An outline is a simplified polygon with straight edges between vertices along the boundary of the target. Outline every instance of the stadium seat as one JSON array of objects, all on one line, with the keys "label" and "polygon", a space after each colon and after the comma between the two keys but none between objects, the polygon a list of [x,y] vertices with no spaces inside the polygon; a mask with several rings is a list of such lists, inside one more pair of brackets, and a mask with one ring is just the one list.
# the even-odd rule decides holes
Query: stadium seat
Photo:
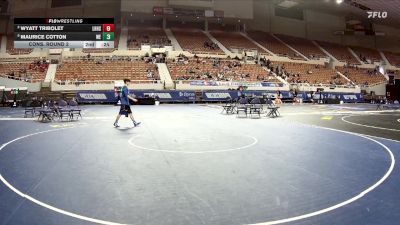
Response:
[{"label": "stadium seat", "polygon": [[[55,76],[55,80],[60,83],[74,84],[78,85],[82,83],[89,83],[94,81],[101,82],[111,82],[115,80],[121,80],[125,78],[131,79],[133,81],[154,81],[159,79],[157,68],[156,64],[149,63],[142,60],[135,60],[131,61],[123,60],[89,61],[69,60],[60,65]],[[151,72],[152,77],[148,76]]]},{"label": "stadium seat", "polygon": [[44,80],[48,67],[48,66],[47,62],[44,63],[38,59],[34,61],[28,60],[30,61],[22,61],[4,62],[0,63],[0,75],[7,78],[12,79],[19,80],[27,82],[40,82]]},{"label": "stadium seat", "polygon": [[390,52],[385,51],[384,54],[387,59],[392,66],[395,66],[400,68],[400,55],[398,54],[397,54]]},{"label": "stadium seat", "polygon": [[279,56],[286,57],[293,59],[303,59],[303,58],[291,49],[282,43],[270,34],[265,32],[257,31],[249,31],[247,34],[254,40],[275,54]]},{"label": "stadium seat", "polygon": [[361,85],[372,85],[386,81],[386,78],[381,74],[377,71],[373,69],[365,69],[354,67],[336,67],[336,69],[344,75],[355,83]]},{"label": "stadium seat", "polygon": [[346,46],[338,44],[320,41],[317,41],[318,44],[327,51],[340,62],[346,62],[353,65],[359,65],[360,63],[348,49]]},{"label": "stadium seat", "polygon": [[369,64],[373,64],[374,62],[378,62],[382,61],[382,59],[378,51],[374,49],[372,49],[361,47],[351,47],[360,59],[362,61],[365,63]]},{"label": "stadium seat", "polygon": [[274,76],[269,74],[267,70],[257,64],[243,64],[237,61],[229,60],[221,60],[216,66],[213,60],[207,59],[191,59],[185,62],[178,62],[170,60],[168,62],[168,66],[173,80],[202,80],[237,81],[262,82],[276,83],[278,86],[282,82]]},{"label": "stadium seat", "polygon": [[14,48],[14,38],[13,34],[7,36],[7,43],[6,50],[8,54],[13,55],[21,55],[28,54],[32,53],[33,49],[25,48]]},{"label": "stadium seat", "polygon": [[[173,33],[178,42],[182,48],[182,49],[190,52],[196,54],[206,53],[215,54],[224,54],[222,50],[215,44],[199,29],[186,29],[172,28]],[[209,44],[209,47],[206,47],[206,43]]]},{"label": "stadium seat", "polygon": [[285,62],[286,63],[278,62],[272,62],[275,64],[282,65],[285,71],[284,78],[290,83],[294,84],[298,83],[313,84],[326,84],[345,85],[349,83],[348,81],[336,73],[336,71],[332,69],[326,68],[322,65],[309,64],[305,63],[301,63]]},{"label": "stadium seat", "polygon": [[308,58],[310,59],[314,59],[325,58],[327,57],[324,52],[323,52],[313,43],[309,40],[302,38],[280,34],[275,34],[277,37],[298,51]]},{"label": "stadium seat", "polygon": [[216,31],[211,31],[210,34],[215,38],[223,45],[228,49],[232,50],[231,51],[235,49],[240,51],[245,50],[249,51],[252,50],[256,50],[260,53],[262,53],[268,55],[270,54],[266,52],[266,51],[255,44],[239,33],[237,32]]},{"label": "stadium seat", "polygon": [[161,47],[166,46],[171,44],[171,42],[168,38],[165,32],[162,28],[158,27],[129,27],[128,34],[128,49],[136,50],[140,49],[143,44],[147,44],[154,47]]}]

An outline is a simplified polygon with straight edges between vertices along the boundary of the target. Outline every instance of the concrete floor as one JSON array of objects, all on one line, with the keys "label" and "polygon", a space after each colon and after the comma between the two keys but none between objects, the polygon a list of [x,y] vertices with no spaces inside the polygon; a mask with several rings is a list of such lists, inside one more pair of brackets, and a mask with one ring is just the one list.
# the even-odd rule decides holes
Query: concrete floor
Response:
[{"label": "concrete floor", "polygon": [[43,123],[23,118],[21,109],[0,109],[0,175],[0,224],[141,224],[185,225],[190,224],[231,225],[263,223],[268,224],[398,224],[400,213],[399,167],[395,164],[400,148],[400,112],[375,112],[376,106],[359,104],[333,105],[283,105],[280,118],[252,119],[220,114],[221,106],[213,105],[181,105],[135,106],[132,111],[143,124],[134,128],[129,119],[121,117],[120,128],[113,128],[112,124],[119,107],[111,106],[83,106],[84,118],[77,122],[61,122]]}]

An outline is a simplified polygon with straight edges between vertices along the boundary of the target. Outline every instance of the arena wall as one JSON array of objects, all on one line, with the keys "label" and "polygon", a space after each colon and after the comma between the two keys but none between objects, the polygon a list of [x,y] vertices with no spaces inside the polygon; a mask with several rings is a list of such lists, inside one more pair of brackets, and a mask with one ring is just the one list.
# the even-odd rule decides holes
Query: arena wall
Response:
[{"label": "arena wall", "polygon": [[309,10],[305,10],[306,30],[306,38],[317,40],[330,42],[337,43],[342,43],[342,36],[337,35],[333,35],[335,31],[344,30],[345,26],[345,21],[344,17],[323,13],[313,11]]},{"label": "arena wall", "polygon": [[377,85],[376,85],[363,88],[361,89],[364,90],[368,93],[374,92],[376,96],[377,95],[381,95],[385,96],[386,94],[386,83],[381,84]]},{"label": "arena wall", "polygon": [[376,48],[389,51],[400,52],[400,29],[389,27],[384,25],[374,24],[376,31],[385,33],[385,36],[346,35],[334,35],[334,31],[344,31],[346,26],[345,23],[345,17],[340,15],[335,15],[328,13],[311,10],[304,10],[304,20],[295,19],[277,16],[275,14],[275,5],[271,1],[254,0],[253,8],[254,14],[254,19],[248,23],[248,28],[250,29],[299,37],[353,46],[360,46],[370,48]]},{"label": "arena wall", "polygon": [[263,31],[270,32],[271,28],[271,14],[273,9],[271,5],[272,4],[267,4],[266,2],[258,0],[254,0],[253,6],[254,20],[252,20],[249,26],[251,28],[255,30],[259,30]]},{"label": "arena wall", "polygon": [[245,0],[247,1],[239,0],[229,0],[228,2],[225,0],[214,0],[214,5],[213,9],[216,10],[220,10],[224,11],[224,17],[232,18],[247,19],[253,19],[253,0]]},{"label": "arena wall", "polygon": [[134,12],[149,13],[153,13],[153,7],[156,6],[164,7],[168,6],[168,1],[166,0],[138,0],[134,1],[126,0],[121,0],[121,11],[124,12]]},{"label": "arena wall", "polygon": [[0,77],[0,86],[11,87],[13,88],[18,87],[27,87],[29,92],[36,92],[40,91],[41,87],[41,83],[32,83],[16,80]]},{"label": "arena wall", "polygon": [[298,37],[305,37],[306,35],[306,24],[304,21],[288,18],[281,17],[277,16],[273,16],[271,22],[271,32],[274,33],[279,34],[283,34]]},{"label": "arena wall", "polygon": [[11,5],[11,9],[15,17],[77,17],[111,17],[118,16],[121,6],[119,1],[111,0],[87,0],[83,1],[83,5],[75,6],[61,7],[51,8],[51,1],[35,0],[30,0],[28,5],[26,0],[14,0]]}]

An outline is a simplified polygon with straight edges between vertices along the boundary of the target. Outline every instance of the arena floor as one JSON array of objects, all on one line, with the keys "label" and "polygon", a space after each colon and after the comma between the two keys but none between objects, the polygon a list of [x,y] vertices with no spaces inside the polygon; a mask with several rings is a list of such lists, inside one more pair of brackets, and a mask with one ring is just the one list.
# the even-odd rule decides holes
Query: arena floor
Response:
[{"label": "arena floor", "polygon": [[377,106],[364,104],[326,105],[285,105],[280,109],[281,117],[253,119],[221,114],[221,106],[213,105],[177,105],[137,106],[133,108],[135,116],[143,123],[135,129],[128,118],[121,118],[120,128],[113,128],[112,123],[119,108],[112,106],[84,106],[83,119],[77,122],[62,122],[42,123],[29,119],[22,118],[23,110],[4,108],[0,109],[0,189],[0,225],[49,224],[81,224],[196,225],[282,224],[395,225],[400,221],[400,168],[394,160],[400,158],[400,111],[375,111]]}]

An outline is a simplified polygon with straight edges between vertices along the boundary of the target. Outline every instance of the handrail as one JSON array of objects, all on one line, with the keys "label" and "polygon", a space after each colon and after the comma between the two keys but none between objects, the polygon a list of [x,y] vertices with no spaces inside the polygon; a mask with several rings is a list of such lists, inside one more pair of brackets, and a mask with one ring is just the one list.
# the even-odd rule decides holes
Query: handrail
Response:
[{"label": "handrail", "polygon": [[366,85],[362,84],[359,85],[362,87],[369,87],[378,85],[387,83],[389,81],[382,81],[380,82],[379,82],[371,84]]},{"label": "handrail", "polygon": [[[87,80],[83,81],[77,80],[78,81],[72,80],[55,80],[53,81],[60,85],[73,85],[92,84],[114,84],[115,80]],[[161,80],[131,80],[131,83],[134,84],[162,84]]]},{"label": "handrail", "polygon": [[236,49],[244,51],[258,51],[258,49],[256,48],[249,48],[234,46],[229,46],[229,48],[234,49]]},{"label": "handrail", "polygon": [[353,88],[351,89],[357,88],[357,84],[356,86],[352,85],[343,85],[327,84],[316,84],[300,83],[290,83],[290,85],[304,86],[313,87],[330,87],[334,86],[336,89],[336,87],[339,88]]},{"label": "handrail", "polygon": [[[240,85],[249,86],[262,86],[262,83],[266,84],[270,84],[273,86],[280,87],[284,86],[284,83],[279,82],[265,81],[267,82],[261,81],[257,82],[253,81],[224,81],[206,80],[172,80],[176,83],[177,83],[181,82],[183,84],[190,84],[193,82],[215,83],[220,85],[229,86],[242,86]],[[264,86],[267,87],[269,86]]]},{"label": "handrail", "polygon": [[204,51],[196,50],[185,48],[183,48],[183,50],[189,52],[190,54],[203,55],[211,55],[209,56],[216,55],[225,55],[225,53],[220,51],[213,52],[209,51],[210,52]]}]

